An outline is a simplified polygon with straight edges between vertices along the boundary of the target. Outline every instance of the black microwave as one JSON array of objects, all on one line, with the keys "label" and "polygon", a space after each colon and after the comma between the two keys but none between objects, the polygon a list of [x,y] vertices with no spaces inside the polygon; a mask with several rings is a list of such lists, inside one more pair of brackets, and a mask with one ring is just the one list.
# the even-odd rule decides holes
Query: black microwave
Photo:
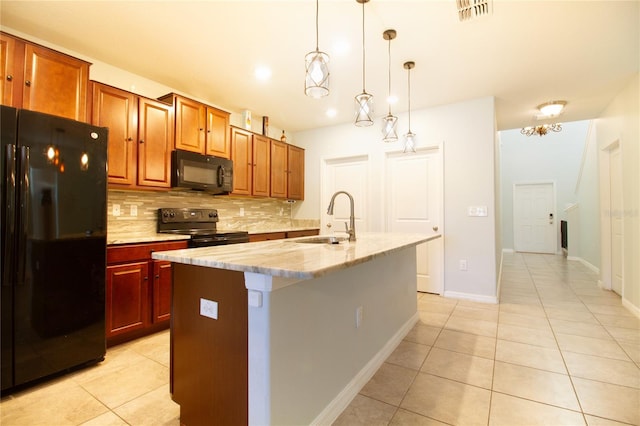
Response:
[{"label": "black microwave", "polygon": [[214,194],[227,194],[233,190],[233,164],[231,160],[213,156],[209,156],[181,150],[176,150],[172,152],[172,165],[171,186],[175,188],[186,188],[203,191]]}]

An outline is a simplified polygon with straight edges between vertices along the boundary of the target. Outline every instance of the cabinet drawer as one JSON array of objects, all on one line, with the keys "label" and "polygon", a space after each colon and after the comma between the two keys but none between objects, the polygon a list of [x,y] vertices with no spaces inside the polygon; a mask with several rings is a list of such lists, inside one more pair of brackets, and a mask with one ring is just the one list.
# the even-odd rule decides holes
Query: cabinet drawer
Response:
[{"label": "cabinet drawer", "polygon": [[107,264],[114,264],[142,260],[151,260],[151,254],[155,251],[161,251],[182,249],[187,248],[187,241],[169,241],[167,242],[136,244],[117,246],[111,246],[107,247]]}]

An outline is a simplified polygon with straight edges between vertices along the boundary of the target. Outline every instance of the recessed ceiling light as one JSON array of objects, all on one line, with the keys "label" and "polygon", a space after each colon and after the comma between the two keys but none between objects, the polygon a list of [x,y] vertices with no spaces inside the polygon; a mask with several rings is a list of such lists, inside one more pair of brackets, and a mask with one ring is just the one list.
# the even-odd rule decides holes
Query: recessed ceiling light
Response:
[{"label": "recessed ceiling light", "polygon": [[337,110],[333,108],[329,108],[326,112],[326,115],[331,118],[335,117],[337,114]]},{"label": "recessed ceiling light", "polygon": [[270,68],[265,66],[257,66],[254,73],[256,78],[260,81],[265,81],[269,80],[272,74],[272,72]]}]

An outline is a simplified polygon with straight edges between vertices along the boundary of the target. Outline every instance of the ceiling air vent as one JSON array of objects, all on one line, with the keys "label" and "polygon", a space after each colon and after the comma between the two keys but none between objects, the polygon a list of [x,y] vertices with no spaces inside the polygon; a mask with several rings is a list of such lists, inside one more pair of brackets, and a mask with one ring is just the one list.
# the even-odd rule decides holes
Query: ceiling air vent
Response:
[{"label": "ceiling air vent", "polygon": [[467,21],[484,16],[491,14],[491,0],[456,0],[458,15],[460,21]]}]

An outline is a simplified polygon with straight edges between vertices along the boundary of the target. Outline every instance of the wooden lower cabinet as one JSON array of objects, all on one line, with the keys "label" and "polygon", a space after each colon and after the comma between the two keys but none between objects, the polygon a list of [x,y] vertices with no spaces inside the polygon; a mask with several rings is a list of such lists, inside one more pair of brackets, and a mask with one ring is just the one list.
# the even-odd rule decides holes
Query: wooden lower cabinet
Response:
[{"label": "wooden lower cabinet", "polygon": [[292,238],[308,236],[314,236],[319,234],[319,229],[305,229],[307,230],[285,231],[281,232],[277,232],[257,233],[249,235],[249,242],[254,242]]},{"label": "wooden lower cabinet", "polygon": [[172,266],[171,262],[151,260],[151,252],[156,251],[182,249],[187,247],[186,240],[176,242],[168,242],[111,246],[107,247],[106,310],[106,329],[107,345],[110,346],[148,334],[168,327],[171,314]]}]

